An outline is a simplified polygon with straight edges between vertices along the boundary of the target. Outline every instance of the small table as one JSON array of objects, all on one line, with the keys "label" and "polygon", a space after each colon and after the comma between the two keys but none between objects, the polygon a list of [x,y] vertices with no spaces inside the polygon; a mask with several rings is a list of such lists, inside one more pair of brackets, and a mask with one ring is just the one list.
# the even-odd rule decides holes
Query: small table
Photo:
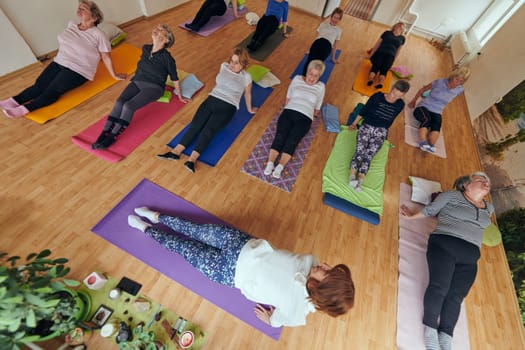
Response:
[{"label": "small table", "polygon": [[[176,337],[172,340],[162,324],[166,325],[166,320],[172,327],[180,316],[145,295],[140,294],[133,296],[123,291],[116,299],[109,299],[109,292],[117,286],[118,280],[109,277],[107,282],[101,289],[95,290],[90,289],[83,285],[79,288],[90,296],[92,301],[92,309],[87,320],[89,322],[102,304],[113,313],[106,315],[104,322],[113,321],[122,321],[128,324],[132,331],[139,323],[143,322],[145,332],[153,331],[155,334],[155,339],[163,343],[167,350],[181,349],[177,342]],[[206,339],[206,333],[198,326],[189,321],[187,321],[184,331],[191,330],[194,334],[194,344],[187,349],[194,350],[202,350]],[[136,310],[135,301],[150,305],[149,309],[144,311]],[[160,317],[157,321],[155,317],[160,311]],[[109,338],[115,341],[115,337]]]}]

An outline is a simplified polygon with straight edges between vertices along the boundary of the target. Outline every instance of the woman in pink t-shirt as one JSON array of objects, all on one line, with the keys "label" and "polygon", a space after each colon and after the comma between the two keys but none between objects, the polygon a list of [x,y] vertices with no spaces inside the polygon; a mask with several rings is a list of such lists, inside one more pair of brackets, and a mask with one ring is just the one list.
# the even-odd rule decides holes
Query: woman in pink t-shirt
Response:
[{"label": "woman in pink t-shirt", "polygon": [[94,78],[99,62],[101,58],[112,77],[117,80],[124,80],[126,75],[115,73],[110,55],[111,45],[106,36],[97,26],[103,19],[103,14],[97,5],[92,1],[80,0],[77,12],[79,23],[69,21],[67,29],[58,36],[59,48],[54,61],[49,64],[39,76],[34,84],[17,95],[6,100],[0,101],[0,106],[7,117],[14,118],[24,116],[30,112],[54,103],[65,93]]}]

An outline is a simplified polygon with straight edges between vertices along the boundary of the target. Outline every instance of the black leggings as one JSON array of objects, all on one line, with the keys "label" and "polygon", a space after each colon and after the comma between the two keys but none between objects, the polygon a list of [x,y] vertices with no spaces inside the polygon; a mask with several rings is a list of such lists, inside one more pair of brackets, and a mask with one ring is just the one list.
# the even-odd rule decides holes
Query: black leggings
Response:
[{"label": "black leggings", "polygon": [[276,17],[272,15],[268,16],[264,15],[260,19],[257,24],[256,29],[252,37],[251,42],[257,42],[261,45],[264,44],[268,37],[272,35],[277,29],[279,25],[279,21]]},{"label": "black leggings", "polygon": [[180,144],[186,147],[200,134],[198,137],[194,150],[200,154],[204,151],[215,135],[225,126],[230,122],[237,110],[235,106],[229,103],[212,96],[208,96],[206,100],[200,105],[192,120],[188,129],[182,138]]},{"label": "black leggings", "polygon": [[302,76],[306,76],[308,65],[312,60],[320,60],[324,62],[329,56],[332,50],[332,46],[329,40],[322,38],[317,38],[312,44],[310,48],[308,57],[304,66]]},{"label": "black leggings", "polygon": [[297,146],[301,140],[308,132],[312,123],[312,119],[297,111],[289,109],[284,109],[278,120],[276,134],[272,143],[271,148],[277,151],[291,155],[293,154]]},{"label": "black leggings", "polygon": [[81,75],[55,62],[51,62],[44,70],[37,79],[33,85],[27,88],[19,94],[13,97],[16,102],[26,107],[29,111],[33,111],[51,104],[58,100],[63,94],[85,83],[87,79]]},{"label": "black leggings", "polygon": [[394,62],[395,58],[396,57],[389,54],[377,53],[375,53],[370,59],[372,63],[372,67],[370,71],[370,72],[375,73],[379,72],[379,74],[385,76],[392,66]]},{"label": "black leggings", "polygon": [[468,293],[475,279],[477,272],[477,262],[480,256],[480,251],[477,246],[462,239],[442,234],[431,234],[428,241],[427,258],[429,273],[429,283],[424,296],[424,310],[423,323],[428,326],[452,336],[458,319],[462,302]]},{"label": "black leggings", "polygon": [[221,16],[225,14],[227,7],[224,0],[205,0],[205,1],[190,24],[195,30],[199,30],[210,20],[212,16]]},{"label": "black leggings", "polygon": [[111,130],[112,134],[116,135],[122,132],[122,128],[128,126],[136,110],[140,109],[150,103],[155,101],[163,95],[164,88],[154,83],[138,81],[131,81],[129,85],[125,88],[117,100],[103,129],[104,132]]}]

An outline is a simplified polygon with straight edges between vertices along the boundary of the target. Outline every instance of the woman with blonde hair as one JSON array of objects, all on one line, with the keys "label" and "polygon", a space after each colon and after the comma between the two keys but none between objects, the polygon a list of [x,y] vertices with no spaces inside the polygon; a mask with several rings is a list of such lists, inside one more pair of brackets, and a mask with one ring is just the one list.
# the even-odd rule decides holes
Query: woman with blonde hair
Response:
[{"label": "woman with blonde hair", "polygon": [[124,80],[126,75],[115,73],[110,55],[111,47],[108,37],[96,26],[104,20],[102,12],[94,1],[80,0],[77,11],[78,22],[70,21],[65,31],[58,35],[58,52],[53,61],[44,70],[33,85],[17,95],[6,100],[0,101],[0,106],[7,117],[14,118],[22,117],[35,110],[49,105],[55,102],[65,93],[83,84],[89,80],[93,80],[101,57],[111,76],[117,80]]},{"label": "woman with blonde hair", "polygon": [[217,133],[229,123],[239,108],[239,104],[242,96],[244,94],[246,106],[249,113],[254,114],[259,109],[252,106],[251,94],[252,80],[250,75],[245,70],[249,63],[248,54],[244,49],[236,47],[228,61],[221,64],[220,71],[216,78],[216,84],[205,101],[199,107],[192,120],[188,129],[177,146],[172,151],[157,155],[159,159],[178,160],[185,149],[194,139],[197,139],[194,149],[187,160],[184,164],[185,168],[191,173],[195,173],[195,163],[199,157]]},{"label": "woman with blonde hair", "polygon": [[[319,60],[314,60],[309,63],[306,76],[300,75],[296,75],[293,79],[288,89],[286,97],[285,107],[278,120],[276,133],[271,146],[266,166],[263,174],[269,177],[270,173],[275,178],[280,178],[283,170],[292,157],[297,146],[302,139],[309,131],[314,117],[318,117],[324,97],[325,91],[325,84],[319,80],[323,73],[325,68],[324,63]],[[275,167],[275,163],[280,154],[279,162]]]},{"label": "woman with blonde hair", "polygon": [[[470,71],[468,67],[462,67],[452,72],[449,77],[435,80],[429,84],[422,87],[417,93],[408,105],[411,109],[415,107],[413,114],[415,118],[421,123],[419,127],[419,148],[424,151],[432,153],[436,152],[435,145],[439,136],[442,123],[442,113],[447,104],[464,91],[463,84],[467,81],[470,76]],[[430,90],[429,95],[419,103],[416,108],[416,103],[419,97]]]},{"label": "woman with blonde hair", "polygon": [[[145,207],[133,209],[136,215],[129,215],[128,224],[144,233],[170,251],[180,255],[212,281],[231,287],[238,288],[247,299],[260,304],[256,305],[254,312],[259,319],[273,327],[305,325],[307,315],[318,310],[334,317],[342,315],[349,311],[354,305],[355,289],[350,270],[345,264],[339,264],[332,267],[325,263],[321,264],[315,256],[308,254],[296,254],[288,251],[273,248],[268,241],[255,238],[237,229],[215,224],[197,224],[182,218],[153,211]],[[183,236],[168,233],[152,225],[159,223],[164,225]]]}]

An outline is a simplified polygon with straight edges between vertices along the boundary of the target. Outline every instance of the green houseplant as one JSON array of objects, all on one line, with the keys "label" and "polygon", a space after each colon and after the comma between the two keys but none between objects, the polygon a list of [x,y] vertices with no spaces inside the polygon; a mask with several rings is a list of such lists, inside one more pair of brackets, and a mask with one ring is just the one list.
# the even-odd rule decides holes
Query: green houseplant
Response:
[{"label": "green houseplant", "polygon": [[68,332],[75,328],[78,322],[85,319],[89,311],[90,303],[90,297],[67,287],[77,287],[80,282],[64,278],[71,270],[65,264],[69,261],[65,258],[50,258],[51,251],[46,249],[38,253],[30,253],[23,263],[19,256],[10,256],[6,253],[0,253],[0,339],[1,349],[18,349],[24,343],[46,340]]}]

